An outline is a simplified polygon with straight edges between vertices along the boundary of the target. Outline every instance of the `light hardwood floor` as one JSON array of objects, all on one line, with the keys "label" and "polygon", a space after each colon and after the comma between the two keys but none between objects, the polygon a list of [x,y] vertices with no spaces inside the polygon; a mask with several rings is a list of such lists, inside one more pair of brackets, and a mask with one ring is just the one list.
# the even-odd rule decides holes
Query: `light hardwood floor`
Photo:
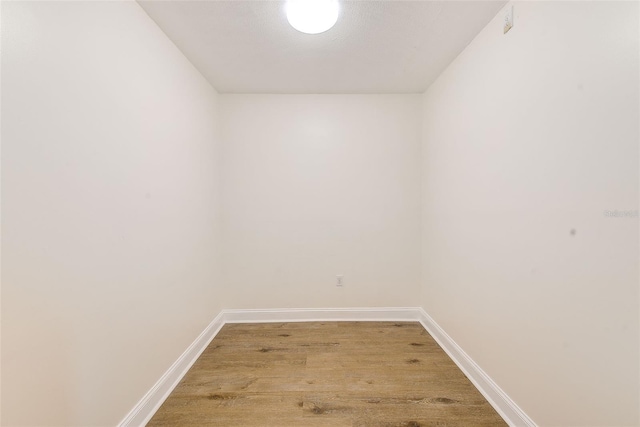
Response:
[{"label": "light hardwood floor", "polygon": [[303,427],[332,426],[378,426],[382,427],[453,426],[502,426],[507,425],[418,322],[306,322],[302,323],[226,324],[151,420],[148,426],[295,426]]}]

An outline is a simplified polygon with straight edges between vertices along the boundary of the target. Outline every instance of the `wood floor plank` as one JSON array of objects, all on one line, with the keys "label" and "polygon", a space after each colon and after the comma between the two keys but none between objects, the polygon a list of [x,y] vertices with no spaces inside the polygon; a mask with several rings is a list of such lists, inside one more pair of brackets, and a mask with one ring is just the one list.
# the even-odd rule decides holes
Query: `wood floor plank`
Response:
[{"label": "wood floor plank", "polygon": [[503,426],[507,425],[418,322],[306,322],[298,323],[226,324],[151,420],[148,426],[298,426],[302,427],[347,426],[413,427],[422,426]]}]

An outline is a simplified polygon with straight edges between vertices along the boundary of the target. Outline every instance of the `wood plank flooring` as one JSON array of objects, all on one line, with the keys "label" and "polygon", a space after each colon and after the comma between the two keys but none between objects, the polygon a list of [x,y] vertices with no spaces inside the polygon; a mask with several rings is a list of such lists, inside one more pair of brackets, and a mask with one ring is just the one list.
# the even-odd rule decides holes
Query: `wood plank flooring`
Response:
[{"label": "wood plank flooring", "polygon": [[308,322],[302,323],[226,324],[151,420],[147,426],[297,426],[301,427],[332,426],[368,427],[469,426],[503,426],[507,425],[418,322]]}]

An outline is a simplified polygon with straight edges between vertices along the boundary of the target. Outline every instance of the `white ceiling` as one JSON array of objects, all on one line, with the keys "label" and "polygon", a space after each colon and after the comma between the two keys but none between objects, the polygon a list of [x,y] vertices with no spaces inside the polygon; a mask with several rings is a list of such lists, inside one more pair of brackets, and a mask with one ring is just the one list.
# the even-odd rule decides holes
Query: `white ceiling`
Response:
[{"label": "white ceiling", "polygon": [[341,12],[336,26],[323,34],[309,35],[298,32],[288,24],[284,11],[284,1],[253,1],[237,0],[231,1],[139,0],[140,5],[220,93],[422,93],[446,67],[496,14],[507,1],[453,1],[341,1]]}]

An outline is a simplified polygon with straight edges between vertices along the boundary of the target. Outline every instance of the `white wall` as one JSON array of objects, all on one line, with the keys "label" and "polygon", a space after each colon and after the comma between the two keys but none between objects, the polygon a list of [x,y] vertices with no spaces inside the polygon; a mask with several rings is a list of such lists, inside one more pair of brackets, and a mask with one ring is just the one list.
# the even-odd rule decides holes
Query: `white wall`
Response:
[{"label": "white wall", "polygon": [[223,307],[217,296],[219,214],[216,93],[135,2],[2,2],[2,425],[115,426]]},{"label": "white wall", "polygon": [[638,218],[605,217],[605,211],[636,211],[638,207],[639,76],[638,2],[515,2],[515,26],[507,35],[502,35],[502,13],[498,15],[436,81],[424,95],[423,196],[423,307],[540,426],[638,425],[638,258]]},{"label": "white wall", "polygon": [[[502,36],[500,13],[423,96],[409,95],[217,95],[134,2],[2,2],[2,425],[112,425],[117,423],[222,308],[397,306],[421,305],[539,425],[638,425],[638,218],[606,218],[604,210],[638,210],[638,3],[530,2],[515,4],[516,27]],[[335,287],[335,274],[345,274],[345,288]]]},{"label": "white wall", "polygon": [[[223,256],[224,284],[233,295],[229,308],[388,306],[414,306],[419,292],[420,260],[420,145],[421,95],[222,95],[221,100],[221,124],[223,132]],[[342,289],[335,286],[336,274],[344,274],[345,285]]]}]

